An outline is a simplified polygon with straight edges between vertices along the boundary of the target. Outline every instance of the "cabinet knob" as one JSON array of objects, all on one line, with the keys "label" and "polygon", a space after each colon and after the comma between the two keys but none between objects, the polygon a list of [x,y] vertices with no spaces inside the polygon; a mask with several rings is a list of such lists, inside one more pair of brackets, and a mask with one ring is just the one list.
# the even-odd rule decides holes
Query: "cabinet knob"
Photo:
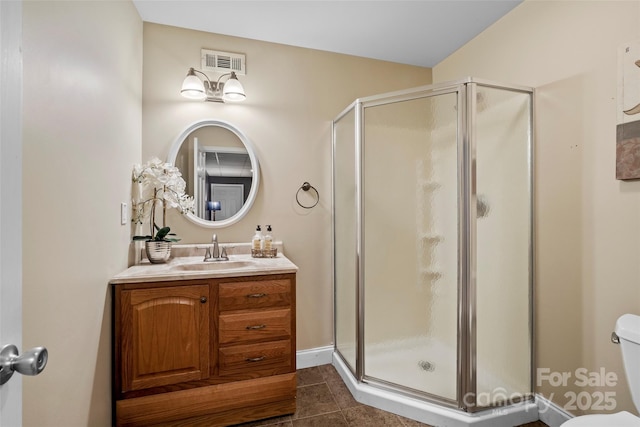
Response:
[{"label": "cabinet knob", "polygon": [[207,297],[203,296],[200,298],[200,302],[204,304],[205,303],[207,302]]}]

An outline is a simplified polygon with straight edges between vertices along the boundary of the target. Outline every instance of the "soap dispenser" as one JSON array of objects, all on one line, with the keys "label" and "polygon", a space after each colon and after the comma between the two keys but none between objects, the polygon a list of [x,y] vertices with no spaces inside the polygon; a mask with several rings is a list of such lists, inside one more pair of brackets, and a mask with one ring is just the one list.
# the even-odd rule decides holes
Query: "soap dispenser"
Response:
[{"label": "soap dispenser", "polygon": [[256,232],[252,239],[252,250],[256,251],[260,251],[262,248],[263,235],[262,234],[260,225],[257,225],[256,230]]},{"label": "soap dispenser", "polygon": [[263,248],[265,251],[271,251],[272,249],[272,241],[273,243],[272,230],[271,225],[267,225],[266,235],[264,237],[264,243]]}]

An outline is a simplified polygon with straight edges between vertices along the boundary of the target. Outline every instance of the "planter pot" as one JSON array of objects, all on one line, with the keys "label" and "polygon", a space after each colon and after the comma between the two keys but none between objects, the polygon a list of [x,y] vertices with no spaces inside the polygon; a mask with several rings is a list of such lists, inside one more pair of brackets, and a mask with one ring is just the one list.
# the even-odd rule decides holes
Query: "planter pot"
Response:
[{"label": "planter pot", "polygon": [[147,257],[151,263],[158,264],[167,262],[170,257],[171,253],[171,242],[159,241],[145,241],[145,249]]}]

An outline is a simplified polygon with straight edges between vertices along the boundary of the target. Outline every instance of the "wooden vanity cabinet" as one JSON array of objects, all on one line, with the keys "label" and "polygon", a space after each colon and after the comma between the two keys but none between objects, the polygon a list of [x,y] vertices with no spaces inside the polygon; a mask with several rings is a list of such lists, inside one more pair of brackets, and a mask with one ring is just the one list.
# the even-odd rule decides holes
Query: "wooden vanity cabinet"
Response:
[{"label": "wooden vanity cabinet", "polygon": [[178,281],[166,281],[139,283],[119,283],[113,285],[113,419],[116,426],[182,425],[224,426],[287,414],[295,412],[296,383],[295,348],[295,274],[270,275]]}]

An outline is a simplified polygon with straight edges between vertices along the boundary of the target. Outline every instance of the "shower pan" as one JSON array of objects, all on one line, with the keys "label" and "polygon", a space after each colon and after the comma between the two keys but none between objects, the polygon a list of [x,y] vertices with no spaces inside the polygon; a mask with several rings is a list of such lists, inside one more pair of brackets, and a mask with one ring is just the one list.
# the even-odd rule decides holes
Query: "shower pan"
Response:
[{"label": "shower pan", "polygon": [[334,365],[358,401],[431,424],[454,426],[511,426],[539,419],[533,396],[532,302],[533,298],[533,201],[532,192],[533,89],[472,78],[357,99],[333,121]]}]

